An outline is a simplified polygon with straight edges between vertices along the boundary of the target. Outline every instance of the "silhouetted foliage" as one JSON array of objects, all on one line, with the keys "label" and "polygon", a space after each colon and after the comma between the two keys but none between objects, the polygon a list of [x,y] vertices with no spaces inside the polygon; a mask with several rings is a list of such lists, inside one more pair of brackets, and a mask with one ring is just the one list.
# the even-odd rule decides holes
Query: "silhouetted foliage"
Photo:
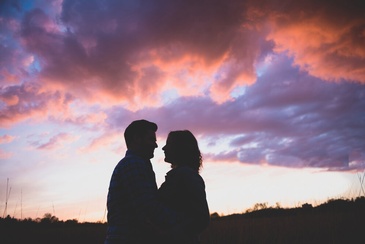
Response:
[{"label": "silhouetted foliage", "polygon": [[71,220],[67,220],[65,223],[69,225],[74,225],[78,224],[78,220],[77,219],[73,219]]},{"label": "silhouetted foliage", "polygon": [[312,209],[313,208],[312,204],[311,204],[306,203],[302,205],[302,208],[305,209]]},{"label": "silhouetted foliage", "polygon": [[[261,203],[254,206],[257,210],[244,213],[221,216],[217,213],[212,213],[210,226],[202,233],[202,244],[215,243],[278,243],[282,244],[291,243],[355,243],[359,239],[363,238],[363,227],[362,223],[365,217],[365,196],[354,199],[332,199],[320,205],[303,204],[302,207],[286,209],[277,206],[271,207]],[[103,223],[79,223],[76,219],[61,221],[51,214],[47,213],[40,219],[34,219],[29,218],[21,220],[13,218],[9,215],[5,218],[0,218],[0,234],[2,238],[0,242],[5,244],[16,243],[27,243],[78,244],[82,243],[95,244],[104,243],[107,225]]]},{"label": "silhouetted foliage", "polygon": [[218,218],[221,216],[216,212],[215,212],[211,214],[210,217],[212,219]]},{"label": "silhouetted foliage", "polygon": [[0,218],[0,233],[1,237],[0,242],[2,244],[35,243],[40,244],[59,244],[86,243],[90,244],[95,243],[103,243],[106,231],[106,224],[88,223],[80,223],[75,219],[64,221],[60,221],[57,217],[47,213],[41,218],[34,219],[29,218],[21,220],[13,218],[9,216],[6,218]]},{"label": "silhouetted foliage", "polygon": [[43,215],[45,216],[39,221],[43,224],[51,224],[59,222],[59,219],[55,216],[51,215],[53,214],[47,213]]}]

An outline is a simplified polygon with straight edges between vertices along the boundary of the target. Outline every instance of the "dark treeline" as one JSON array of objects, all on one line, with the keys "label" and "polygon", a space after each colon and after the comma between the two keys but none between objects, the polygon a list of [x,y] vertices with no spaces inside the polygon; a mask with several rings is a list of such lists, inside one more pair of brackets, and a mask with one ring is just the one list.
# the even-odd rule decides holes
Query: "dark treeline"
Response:
[{"label": "dark treeline", "polygon": [[0,244],[19,244],[24,243],[51,244],[78,244],[82,243],[93,244],[99,244],[104,242],[106,231],[106,223],[91,223],[89,222],[79,223],[77,219],[73,219],[65,221],[59,220],[56,216],[46,213],[43,218],[32,219],[28,218],[20,220],[8,216],[5,218],[0,218],[0,237],[1,235]]},{"label": "dark treeline", "polygon": [[[202,244],[227,243],[278,243],[282,244],[289,243],[354,243],[359,238],[363,238],[363,222],[365,218],[365,197],[359,197],[355,199],[332,199],[315,207],[307,203],[299,207],[285,209],[278,204],[274,207],[270,207],[265,203],[258,203],[244,213],[221,216],[217,213],[211,213],[211,224],[202,235]],[[103,243],[107,225],[103,223],[81,223],[76,219],[61,221],[54,215],[47,213],[41,218],[33,219],[29,218],[20,220],[9,216],[0,219],[0,243],[6,244],[19,243],[51,243],[55,244],[62,243],[75,244],[85,243],[92,244]]]},{"label": "dark treeline", "polygon": [[30,218],[20,219],[13,218],[9,215],[5,218],[0,218],[0,223],[5,224],[12,224],[17,225],[15,224],[34,225],[51,225],[49,224],[56,225],[73,225],[78,224],[78,220],[76,219],[69,220],[65,221],[61,221],[55,216],[49,213],[45,213],[47,214],[44,214],[43,218],[38,218],[34,219]]},{"label": "dark treeline", "polygon": [[[275,207],[271,207],[266,203],[258,203],[253,206],[253,208],[249,209],[244,213],[238,213],[224,216],[226,215],[221,216],[216,212],[211,214],[212,220],[224,219],[228,218],[257,217],[268,217],[284,215],[292,215],[311,212],[311,213],[331,211],[359,211],[364,210],[365,206],[365,197],[359,197],[354,199],[331,199],[326,202],[316,206],[306,203],[300,207],[292,208],[282,208],[278,203]],[[42,218],[35,218],[37,219],[27,218],[21,220],[14,218],[9,215],[5,218],[0,218],[0,223],[3,227],[4,224],[10,225],[14,224],[37,225],[56,225],[61,226],[76,225],[90,225],[94,224],[101,225],[106,223],[98,222],[84,222],[80,223],[77,219],[71,219],[64,221],[60,220],[55,216],[47,212]]]},{"label": "dark treeline", "polygon": [[285,244],[318,244],[329,243],[333,244],[354,243],[364,239],[363,232],[363,222],[365,218],[365,197],[360,197],[351,200],[345,199],[332,199],[320,205],[314,207],[310,204],[304,204],[300,207],[287,209],[284,209],[279,206],[273,207],[268,207],[267,204],[256,204],[254,208],[242,214],[236,214],[225,216],[220,216],[216,213],[211,214],[212,220],[210,226],[202,235],[202,243],[207,243],[211,244],[220,243],[250,243]]},{"label": "dark treeline", "polygon": [[221,216],[217,213],[212,213],[210,218],[218,220],[220,219],[235,218],[265,217],[286,216],[292,215],[309,214],[323,213],[340,212],[350,212],[365,211],[365,197],[360,197],[353,199],[331,199],[324,203],[316,206],[306,203],[300,207],[292,208],[283,208],[279,205],[274,207],[270,207],[265,203],[256,203],[252,209],[248,209],[245,213],[228,215],[226,216]]}]

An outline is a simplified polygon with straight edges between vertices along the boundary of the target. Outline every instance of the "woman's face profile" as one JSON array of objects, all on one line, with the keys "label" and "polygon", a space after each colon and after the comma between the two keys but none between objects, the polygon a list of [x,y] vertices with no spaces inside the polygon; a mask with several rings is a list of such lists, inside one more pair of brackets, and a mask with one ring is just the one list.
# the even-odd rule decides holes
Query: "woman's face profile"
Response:
[{"label": "woman's face profile", "polygon": [[174,141],[169,135],[166,141],[166,145],[161,149],[164,151],[165,156],[164,161],[172,164],[176,163],[175,157],[174,142]]}]

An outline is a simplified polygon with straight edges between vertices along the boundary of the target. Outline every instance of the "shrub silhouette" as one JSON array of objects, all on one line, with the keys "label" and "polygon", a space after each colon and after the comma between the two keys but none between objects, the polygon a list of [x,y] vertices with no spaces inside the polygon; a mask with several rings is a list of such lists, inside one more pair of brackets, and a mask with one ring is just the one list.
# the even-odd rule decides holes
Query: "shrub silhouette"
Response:
[{"label": "shrub silhouette", "polygon": [[51,215],[53,214],[47,213],[43,215],[45,216],[39,221],[43,224],[51,224],[59,222],[59,219],[55,216]]}]

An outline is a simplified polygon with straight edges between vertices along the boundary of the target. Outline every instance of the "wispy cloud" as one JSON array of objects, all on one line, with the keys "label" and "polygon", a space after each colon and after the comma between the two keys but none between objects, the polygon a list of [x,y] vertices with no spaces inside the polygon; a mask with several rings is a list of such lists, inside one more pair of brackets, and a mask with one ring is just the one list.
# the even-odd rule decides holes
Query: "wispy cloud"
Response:
[{"label": "wispy cloud", "polygon": [[4,144],[12,142],[15,138],[14,136],[7,135],[4,135],[0,136],[0,144]]},{"label": "wispy cloud", "polygon": [[73,142],[73,141],[77,140],[78,137],[67,133],[60,133],[56,135],[51,137],[47,140],[45,142],[41,141],[29,141],[30,144],[37,149],[42,150],[55,150],[64,147],[68,144]]}]

